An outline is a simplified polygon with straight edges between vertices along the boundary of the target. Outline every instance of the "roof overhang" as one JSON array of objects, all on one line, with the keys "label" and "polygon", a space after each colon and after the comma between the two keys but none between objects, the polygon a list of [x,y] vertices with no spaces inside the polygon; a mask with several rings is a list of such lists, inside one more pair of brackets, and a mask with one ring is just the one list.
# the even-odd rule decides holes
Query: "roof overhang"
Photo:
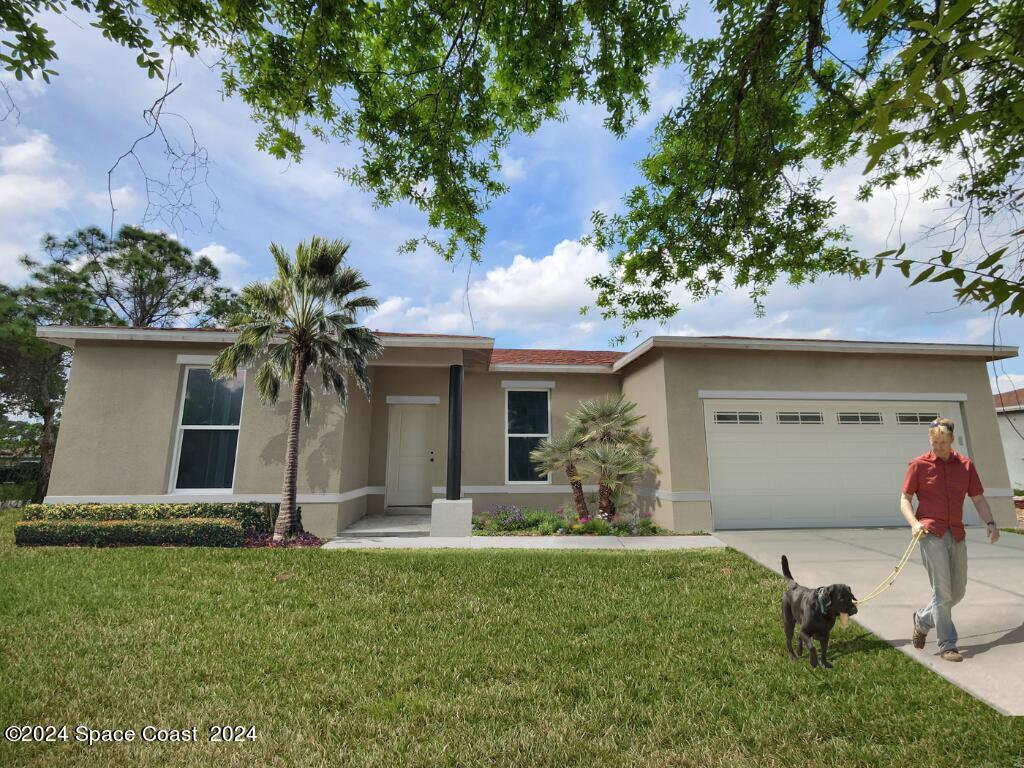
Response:
[{"label": "roof overhang", "polygon": [[517,373],[543,373],[612,374],[616,373],[611,364],[530,364],[500,363],[490,365],[488,369],[492,372]]},{"label": "roof overhang", "polygon": [[711,349],[734,350],[785,351],[827,353],[913,355],[927,355],[981,357],[988,361],[1011,358],[1018,356],[1018,347],[1006,346],[911,342],[882,342],[866,341],[782,339],[727,338],[671,336],[657,336],[649,338],[617,361],[613,366],[614,372],[620,370],[653,349]]},{"label": "roof overhang", "polygon": [[[155,328],[64,326],[37,326],[36,333],[38,337],[72,348],[79,341],[144,342],[158,342],[223,345],[232,343],[239,337],[237,332],[223,330]],[[490,350],[493,346],[493,339],[481,337],[407,335],[397,334],[386,334],[377,336],[385,348],[451,348],[477,350]]]}]

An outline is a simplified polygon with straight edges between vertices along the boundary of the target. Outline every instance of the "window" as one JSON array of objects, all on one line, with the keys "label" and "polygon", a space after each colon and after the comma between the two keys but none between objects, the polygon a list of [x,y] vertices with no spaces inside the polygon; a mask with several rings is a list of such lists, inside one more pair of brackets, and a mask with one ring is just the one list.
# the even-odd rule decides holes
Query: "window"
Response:
[{"label": "window", "polygon": [[837,420],[839,424],[882,424],[883,420],[881,414],[877,412],[839,412],[837,415]]},{"label": "window", "polygon": [[761,412],[715,411],[715,423],[720,424],[758,424],[762,423]]},{"label": "window", "polygon": [[782,424],[823,424],[822,412],[777,412],[777,423]]},{"label": "window", "polygon": [[903,425],[926,425],[938,418],[938,413],[915,413],[899,412],[897,415],[897,423]]},{"label": "window", "polygon": [[214,380],[207,368],[186,368],[185,390],[180,412],[177,439],[177,451],[174,473],[174,491],[227,490],[232,489],[243,391],[243,378],[241,374],[230,380]]},{"label": "window", "polygon": [[506,393],[506,450],[507,472],[506,481],[511,483],[524,482],[550,482],[550,476],[538,474],[535,466],[529,459],[530,452],[535,449],[542,439],[550,436],[549,390],[518,390],[508,389]]}]

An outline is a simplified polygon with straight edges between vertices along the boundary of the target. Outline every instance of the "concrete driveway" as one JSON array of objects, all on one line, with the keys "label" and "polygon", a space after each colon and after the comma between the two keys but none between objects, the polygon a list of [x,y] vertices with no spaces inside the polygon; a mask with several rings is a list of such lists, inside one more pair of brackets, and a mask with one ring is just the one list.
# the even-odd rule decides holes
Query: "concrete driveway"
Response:
[{"label": "concrete driveway", "polygon": [[[968,584],[965,598],[953,611],[963,663],[946,662],[939,658],[933,629],[923,650],[916,650],[911,643],[912,611],[926,604],[930,596],[929,582],[921,560],[919,547],[893,586],[881,596],[862,606],[854,620],[903,652],[1004,714],[1024,716],[1024,535],[1004,532],[996,545],[989,544],[982,527],[968,528]],[[781,575],[781,555],[787,555],[795,579],[802,585],[813,587],[837,582],[850,584],[856,596],[866,594],[891,573],[910,540],[909,529],[827,529],[716,531],[714,536]]]}]

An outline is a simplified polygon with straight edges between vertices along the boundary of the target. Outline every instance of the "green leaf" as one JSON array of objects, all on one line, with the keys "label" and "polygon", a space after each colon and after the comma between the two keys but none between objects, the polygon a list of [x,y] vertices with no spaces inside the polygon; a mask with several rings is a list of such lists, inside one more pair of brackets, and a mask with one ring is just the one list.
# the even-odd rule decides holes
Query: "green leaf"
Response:
[{"label": "green leaf", "polygon": [[891,0],[876,0],[876,2],[867,9],[858,21],[859,24],[866,25],[875,19],[889,7]]},{"label": "green leaf", "polygon": [[959,273],[962,282],[963,273],[962,270],[956,269],[951,269],[931,279],[931,282],[940,282],[951,279],[955,279],[958,273]]},{"label": "green leaf", "polygon": [[1008,248],[1004,247],[994,252],[987,258],[976,266],[977,271],[984,270],[990,268],[1000,260]]},{"label": "green leaf", "polygon": [[875,277],[878,278],[883,270],[884,266],[884,260],[880,258],[876,260]]},{"label": "green leaf", "polygon": [[970,41],[960,46],[954,51],[954,55],[960,58],[973,60],[993,55],[992,51],[973,41]]},{"label": "green leaf", "polygon": [[949,266],[955,253],[944,249],[941,253],[940,258],[941,263],[945,266]]},{"label": "green leaf", "polygon": [[912,264],[912,262],[906,260],[899,263],[899,268],[902,273],[904,277],[909,277]]},{"label": "green leaf", "polygon": [[924,270],[916,276],[914,280],[910,283],[910,287],[916,285],[928,279],[938,266],[932,265]]},{"label": "green leaf", "polygon": [[947,29],[967,13],[977,4],[977,0],[962,0],[944,13],[943,13],[939,21],[937,29],[942,30]]}]

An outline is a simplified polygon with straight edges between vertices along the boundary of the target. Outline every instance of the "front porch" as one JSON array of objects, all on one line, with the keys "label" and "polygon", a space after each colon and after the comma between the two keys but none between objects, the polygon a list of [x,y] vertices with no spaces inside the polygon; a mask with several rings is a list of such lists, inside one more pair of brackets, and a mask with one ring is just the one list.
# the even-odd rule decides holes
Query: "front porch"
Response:
[{"label": "front porch", "polygon": [[391,537],[430,536],[431,507],[399,507],[397,508],[386,508],[383,514],[369,514],[352,523],[339,532],[338,538],[366,538]]}]

